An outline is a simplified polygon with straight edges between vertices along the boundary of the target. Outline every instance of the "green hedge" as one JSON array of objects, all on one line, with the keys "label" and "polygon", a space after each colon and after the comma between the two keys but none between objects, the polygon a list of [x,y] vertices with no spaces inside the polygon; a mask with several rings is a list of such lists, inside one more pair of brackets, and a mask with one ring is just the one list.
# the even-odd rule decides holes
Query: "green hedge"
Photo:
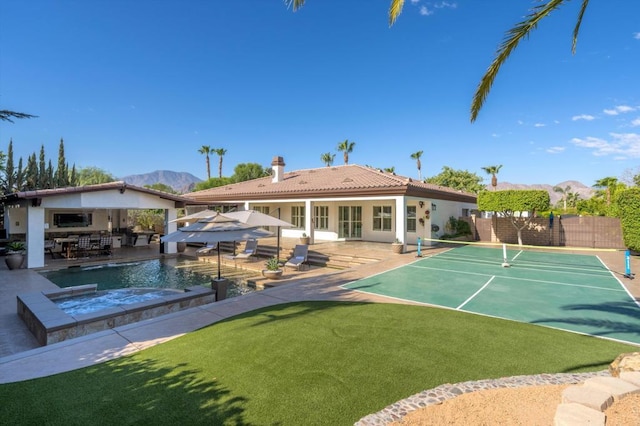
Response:
[{"label": "green hedge", "polygon": [[635,187],[624,191],[619,196],[618,201],[618,205],[622,228],[624,244],[631,250],[640,251],[640,188]]}]

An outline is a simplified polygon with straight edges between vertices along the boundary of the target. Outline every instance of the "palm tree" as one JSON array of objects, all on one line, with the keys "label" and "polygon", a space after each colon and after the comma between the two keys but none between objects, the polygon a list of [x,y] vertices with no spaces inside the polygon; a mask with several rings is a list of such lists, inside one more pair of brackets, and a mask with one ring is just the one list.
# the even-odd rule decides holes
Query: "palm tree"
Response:
[{"label": "palm tree", "polygon": [[210,154],[212,150],[210,146],[206,146],[204,145],[197,151],[201,154],[205,155],[206,157],[207,178],[208,179],[212,178],[211,177],[210,172],[210,161],[209,154]]},{"label": "palm tree", "polygon": [[580,195],[576,192],[569,192],[566,196],[566,201],[568,206],[575,208],[577,205],[578,200],[580,199]]},{"label": "palm tree", "polygon": [[498,181],[497,180],[497,175],[501,169],[502,165],[498,165],[496,166],[492,166],[482,167],[483,170],[488,174],[492,176],[491,181],[491,185],[495,192],[497,185]]},{"label": "palm tree", "polygon": [[227,152],[227,150],[222,148],[212,150],[219,156],[218,172],[219,176],[219,178],[222,178],[222,171],[223,157]]},{"label": "palm tree", "polygon": [[346,139],[338,145],[337,150],[343,152],[343,156],[345,165],[348,164],[349,158],[349,153],[351,153],[352,152],[355,145],[355,142],[350,142]]},{"label": "palm tree", "polygon": [[336,155],[329,152],[326,153],[323,153],[321,156],[321,161],[326,164],[327,167],[330,167],[332,165]]},{"label": "palm tree", "polygon": [[411,158],[415,160],[416,160],[417,164],[418,173],[419,177],[419,180],[422,180],[421,175],[421,164],[420,157],[422,156],[423,152],[422,150],[411,154]]},{"label": "palm tree", "polygon": [[395,173],[395,168],[393,165],[392,167],[388,167],[383,169],[385,172],[393,174]]},{"label": "palm tree", "polygon": [[562,193],[563,209],[565,212],[567,209],[567,204],[569,193],[570,195],[571,186],[567,185],[564,189],[558,186],[554,186],[553,189],[555,192]]},{"label": "palm tree", "polygon": [[[494,59],[481,79],[473,98],[471,108],[471,122],[475,121],[490,91],[492,85],[500,69],[512,52],[517,46],[521,40],[528,38],[530,34],[538,25],[540,21],[548,16],[554,11],[570,1],[568,0],[548,0],[547,2],[533,8],[533,12],[527,16],[525,20],[517,24],[507,32],[507,36],[499,48]],[[582,0],[575,27],[573,32],[572,51],[575,54],[577,43],[577,39],[584,14],[589,3],[589,0]],[[389,25],[392,26],[400,15],[404,4],[404,0],[391,0],[389,11]],[[306,0],[285,0],[287,6],[293,6],[294,11],[303,6]]]},{"label": "palm tree", "polygon": [[19,119],[37,118],[37,116],[24,113],[17,112],[8,110],[0,110],[0,121],[7,121],[13,123],[13,122],[12,118]]},{"label": "palm tree", "polygon": [[606,201],[606,206],[609,207],[611,202],[612,192],[614,192],[616,188],[615,188],[618,182],[618,179],[614,177],[605,177],[595,182],[594,187],[599,188],[598,195],[604,197]]}]

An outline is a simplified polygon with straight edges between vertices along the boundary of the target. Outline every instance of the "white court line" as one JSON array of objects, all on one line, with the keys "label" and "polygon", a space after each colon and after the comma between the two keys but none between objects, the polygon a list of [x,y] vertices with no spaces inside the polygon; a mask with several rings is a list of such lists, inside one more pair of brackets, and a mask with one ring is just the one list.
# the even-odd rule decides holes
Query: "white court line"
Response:
[{"label": "white court line", "polygon": [[[500,278],[508,280],[525,281],[537,283],[550,284],[556,285],[573,287],[594,289],[608,291],[621,292],[626,291],[621,289],[614,289],[595,286],[575,284],[544,280],[538,280],[525,278],[521,278],[502,276]],[[484,276],[489,276],[489,274],[474,273],[472,272],[466,272],[448,269],[427,267],[423,266],[407,265],[412,267],[426,269],[448,272],[459,274],[477,275]]]},{"label": "white court line", "polygon": [[492,276],[484,285],[466,300],[460,305],[455,310],[459,310],[465,305],[469,302],[492,282],[495,277],[496,276]]}]

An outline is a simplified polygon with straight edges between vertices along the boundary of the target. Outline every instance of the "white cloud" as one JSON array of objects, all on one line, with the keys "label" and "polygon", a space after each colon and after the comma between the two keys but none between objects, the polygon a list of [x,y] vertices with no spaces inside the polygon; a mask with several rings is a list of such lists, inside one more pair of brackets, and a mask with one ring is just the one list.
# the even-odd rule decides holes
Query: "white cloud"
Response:
[{"label": "white cloud", "polygon": [[585,114],[581,114],[583,115],[572,116],[572,121],[584,120],[589,121],[594,120],[595,118],[594,116]]},{"label": "white cloud", "polygon": [[576,146],[592,150],[593,155],[598,156],[604,156],[613,155],[617,157],[632,158],[640,158],[640,134],[636,133],[610,133],[611,140],[606,140],[601,138],[589,137],[583,139],[579,138],[574,138],[570,141]]},{"label": "white cloud", "polygon": [[640,32],[637,32],[633,34],[633,38],[639,40],[640,40]]},{"label": "white cloud", "polygon": [[555,154],[563,152],[567,148],[563,147],[556,146],[554,147],[550,147],[545,151],[551,154]]},{"label": "white cloud", "polygon": [[454,2],[450,3],[446,1],[442,1],[434,4],[434,7],[439,9],[446,8],[454,9],[457,8],[457,3]]},{"label": "white cloud", "polygon": [[412,5],[413,4],[415,4],[419,3],[420,0],[411,0]]},{"label": "white cloud", "polygon": [[524,122],[522,120],[518,120],[517,123],[519,125],[524,125]]},{"label": "white cloud", "polygon": [[421,6],[419,10],[420,15],[425,16],[429,16],[433,14],[434,12],[428,9],[427,6]]},{"label": "white cloud", "polygon": [[538,128],[540,127],[544,127],[547,125],[543,123],[536,123],[535,122],[534,127]]},{"label": "white cloud", "polygon": [[606,109],[602,111],[607,115],[611,115],[614,116],[623,113],[631,112],[636,110],[638,108],[625,105],[619,105],[621,106],[616,106],[612,109]]},{"label": "white cloud", "polygon": [[640,126],[640,117],[638,118],[637,118],[633,120],[632,119],[631,126],[634,127]]}]

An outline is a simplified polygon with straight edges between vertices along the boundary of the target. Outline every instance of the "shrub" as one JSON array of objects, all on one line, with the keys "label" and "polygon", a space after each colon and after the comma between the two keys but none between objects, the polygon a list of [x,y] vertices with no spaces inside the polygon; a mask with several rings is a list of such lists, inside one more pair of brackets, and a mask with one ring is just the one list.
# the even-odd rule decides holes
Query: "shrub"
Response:
[{"label": "shrub", "polygon": [[637,212],[640,212],[640,188],[632,188],[626,190],[621,193],[618,199],[618,205],[622,229],[624,244],[631,250],[636,251],[640,251],[640,217]]}]

